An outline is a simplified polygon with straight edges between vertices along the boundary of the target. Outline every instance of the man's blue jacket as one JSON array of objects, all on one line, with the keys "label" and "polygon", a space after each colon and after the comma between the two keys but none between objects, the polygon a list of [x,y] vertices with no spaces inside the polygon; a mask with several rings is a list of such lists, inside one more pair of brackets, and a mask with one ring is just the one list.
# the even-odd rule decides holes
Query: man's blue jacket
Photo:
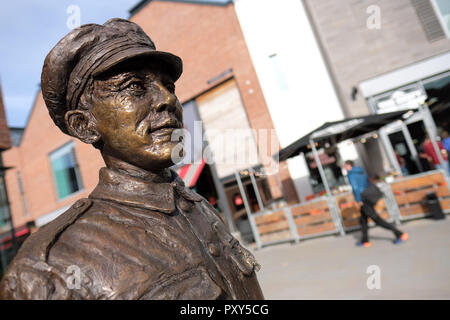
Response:
[{"label": "man's blue jacket", "polygon": [[358,202],[362,201],[361,198],[361,193],[366,189],[369,184],[369,179],[367,175],[361,167],[354,166],[348,173],[347,177],[352,188],[355,199]]}]

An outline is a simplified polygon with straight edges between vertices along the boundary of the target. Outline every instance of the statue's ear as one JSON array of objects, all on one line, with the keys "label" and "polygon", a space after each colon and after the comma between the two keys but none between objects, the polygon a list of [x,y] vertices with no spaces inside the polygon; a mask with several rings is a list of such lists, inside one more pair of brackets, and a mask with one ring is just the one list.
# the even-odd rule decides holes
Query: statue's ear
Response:
[{"label": "statue's ear", "polygon": [[83,110],[72,110],[65,113],[65,120],[66,126],[70,135],[76,137],[85,143],[92,144],[100,140],[101,136],[98,131],[95,119],[89,111]]}]

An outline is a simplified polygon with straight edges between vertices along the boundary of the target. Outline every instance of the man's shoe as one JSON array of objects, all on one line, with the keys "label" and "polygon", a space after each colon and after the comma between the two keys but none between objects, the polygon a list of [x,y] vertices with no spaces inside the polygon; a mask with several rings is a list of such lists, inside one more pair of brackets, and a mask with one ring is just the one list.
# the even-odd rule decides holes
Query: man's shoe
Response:
[{"label": "man's shoe", "polygon": [[371,243],[369,242],[359,242],[358,241],[357,246],[370,247],[371,245]]},{"label": "man's shoe", "polygon": [[394,244],[398,244],[402,243],[408,239],[408,235],[407,233],[403,233],[401,236],[394,241]]}]

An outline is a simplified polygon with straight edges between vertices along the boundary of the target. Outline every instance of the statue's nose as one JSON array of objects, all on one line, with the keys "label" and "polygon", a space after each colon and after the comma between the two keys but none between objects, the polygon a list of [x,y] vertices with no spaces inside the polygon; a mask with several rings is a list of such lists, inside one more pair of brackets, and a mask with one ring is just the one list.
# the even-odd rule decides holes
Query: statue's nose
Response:
[{"label": "statue's nose", "polygon": [[156,84],[159,90],[158,98],[157,102],[155,106],[156,111],[160,112],[165,111],[174,112],[176,108],[176,100],[175,95],[168,90],[162,83],[158,81]]}]

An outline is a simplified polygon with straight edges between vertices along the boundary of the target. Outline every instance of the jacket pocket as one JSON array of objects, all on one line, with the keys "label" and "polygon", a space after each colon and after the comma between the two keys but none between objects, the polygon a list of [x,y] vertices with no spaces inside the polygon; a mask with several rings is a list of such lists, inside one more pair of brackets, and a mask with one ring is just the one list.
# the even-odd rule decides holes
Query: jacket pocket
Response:
[{"label": "jacket pocket", "polygon": [[212,226],[216,233],[218,237],[228,250],[232,261],[244,275],[249,276],[252,274],[254,270],[258,271],[260,270],[260,266],[251,252],[244,248],[226,229],[223,223],[215,221]]}]

